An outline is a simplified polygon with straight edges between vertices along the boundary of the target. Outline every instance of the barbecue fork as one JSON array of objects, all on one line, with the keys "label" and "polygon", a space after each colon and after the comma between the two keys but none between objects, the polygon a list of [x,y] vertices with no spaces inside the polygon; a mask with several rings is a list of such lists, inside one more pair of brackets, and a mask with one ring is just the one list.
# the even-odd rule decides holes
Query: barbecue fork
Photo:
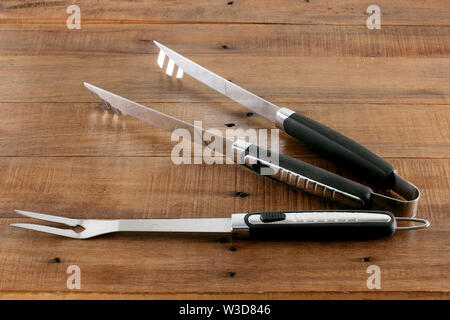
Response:
[{"label": "barbecue fork", "polygon": [[[409,230],[429,227],[428,221],[423,219],[403,217],[394,217],[392,213],[380,211],[294,211],[278,212],[244,213],[232,214],[231,218],[160,219],[98,220],[75,219],[19,210],[14,211],[19,214],[34,219],[62,224],[70,228],[81,227],[83,231],[77,232],[72,229],[25,223],[16,223],[11,226],[53,234],[76,239],[86,239],[109,233],[122,232],[204,233],[230,234],[258,239],[277,240],[358,240],[371,239],[392,236],[396,230]],[[412,222],[419,222],[420,224],[401,227],[396,225],[398,220],[406,220]]]}]

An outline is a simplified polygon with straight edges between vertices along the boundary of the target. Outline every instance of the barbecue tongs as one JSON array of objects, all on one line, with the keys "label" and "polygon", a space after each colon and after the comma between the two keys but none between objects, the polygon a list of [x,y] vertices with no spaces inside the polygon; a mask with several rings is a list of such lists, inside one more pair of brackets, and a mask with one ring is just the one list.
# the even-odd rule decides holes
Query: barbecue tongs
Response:
[{"label": "barbecue tongs", "polygon": [[[393,166],[356,142],[329,128],[315,121],[286,108],[281,108],[257,96],[204,68],[155,41],[154,42],[161,50],[156,63],[163,69],[166,54],[169,58],[166,72],[171,77],[174,73],[175,65],[179,66],[175,76],[180,79],[185,72],[196,79],[271,121],[290,135],[302,142],[318,153],[324,156],[359,172],[363,178],[381,189],[394,191],[396,197],[384,195],[374,192],[371,188],[302,161],[283,155],[267,157],[267,150],[241,140],[229,141],[220,136],[216,136],[224,141],[225,148],[231,148],[236,154],[240,163],[261,174],[261,167],[272,169],[271,177],[297,189],[326,199],[335,201],[348,207],[360,209],[378,209],[390,211],[395,215],[415,217],[420,193],[417,187],[398,175]],[[105,108],[126,115],[130,115],[158,127],[171,131],[180,128],[188,129],[193,135],[200,131],[204,131],[188,123],[89,84],[85,83],[85,87],[94,95],[100,98]],[[278,159],[277,163],[271,162],[271,159]]]}]

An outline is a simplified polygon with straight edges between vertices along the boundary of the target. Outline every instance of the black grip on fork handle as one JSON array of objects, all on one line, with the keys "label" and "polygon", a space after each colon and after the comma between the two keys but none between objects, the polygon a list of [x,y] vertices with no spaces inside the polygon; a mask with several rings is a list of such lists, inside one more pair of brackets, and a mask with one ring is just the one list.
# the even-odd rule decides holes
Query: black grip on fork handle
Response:
[{"label": "black grip on fork handle", "polygon": [[372,190],[368,187],[325,170],[297,159],[275,153],[258,146],[250,144],[241,155],[242,159],[244,165],[260,174],[264,174],[263,168],[272,173],[269,177],[282,182],[291,186],[298,190],[302,191],[330,200],[339,202],[355,208],[370,208],[372,204]]},{"label": "black grip on fork handle", "polygon": [[[337,240],[365,240],[392,236],[396,229],[396,220],[392,213],[383,211],[285,211],[280,212],[249,213],[244,218],[245,224],[247,225],[250,238],[276,240],[318,240],[322,241]],[[364,215],[369,216],[379,216],[384,218],[365,221],[363,217],[359,220],[360,215]],[[275,217],[271,221],[267,221],[271,215]],[[304,214],[308,215],[310,213],[306,219],[302,218]],[[347,215],[348,219],[338,217]]]}]

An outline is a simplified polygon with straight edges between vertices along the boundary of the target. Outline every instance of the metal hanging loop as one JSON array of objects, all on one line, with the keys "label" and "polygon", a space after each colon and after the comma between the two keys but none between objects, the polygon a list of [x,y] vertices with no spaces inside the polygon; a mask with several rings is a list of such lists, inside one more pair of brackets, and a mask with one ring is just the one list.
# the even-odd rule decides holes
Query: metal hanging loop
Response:
[{"label": "metal hanging loop", "polygon": [[428,220],[419,218],[403,217],[396,217],[396,221],[403,221],[418,222],[422,224],[418,225],[415,225],[403,227],[396,227],[396,230],[411,230],[418,229],[427,228],[430,226],[430,222]]}]

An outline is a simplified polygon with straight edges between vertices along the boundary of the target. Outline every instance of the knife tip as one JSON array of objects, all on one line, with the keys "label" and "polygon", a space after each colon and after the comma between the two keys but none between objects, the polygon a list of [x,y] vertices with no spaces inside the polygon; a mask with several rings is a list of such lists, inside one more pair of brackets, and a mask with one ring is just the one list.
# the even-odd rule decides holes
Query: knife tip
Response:
[{"label": "knife tip", "polygon": [[165,46],[158,42],[159,41],[153,40],[153,42],[156,46],[160,48],[160,49],[165,48]]},{"label": "knife tip", "polygon": [[83,82],[84,87],[89,88],[87,89],[94,87],[92,84],[85,82]]}]

